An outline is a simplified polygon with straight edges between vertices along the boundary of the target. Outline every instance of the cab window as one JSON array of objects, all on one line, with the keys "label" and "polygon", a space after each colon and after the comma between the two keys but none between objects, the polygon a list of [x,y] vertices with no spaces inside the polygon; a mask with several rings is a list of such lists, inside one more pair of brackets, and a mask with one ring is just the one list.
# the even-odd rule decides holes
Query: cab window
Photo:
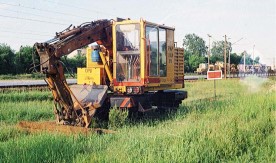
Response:
[{"label": "cab window", "polygon": [[159,28],[159,49],[160,65],[160,70],[159,72],[161,77],[166,77],[167,75],[167,67],[166,50],[166,30],[161,28]]},{"label": "cab window", "polygon": [[158,76],[159,74],[159,62],[158,47],[159,49],[158,42],[158,28],[149,26],[146,26],[146,40],[147,50],[149,53],[149,76]]}]

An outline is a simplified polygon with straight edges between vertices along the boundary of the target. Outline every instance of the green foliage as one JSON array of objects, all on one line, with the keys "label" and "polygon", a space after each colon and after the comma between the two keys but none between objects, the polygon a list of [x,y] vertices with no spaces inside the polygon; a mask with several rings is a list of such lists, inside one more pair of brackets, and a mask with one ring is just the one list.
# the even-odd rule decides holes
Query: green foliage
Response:
[{"label": "green foliage", "polygon": [[54,117],[53,110],[52,112],[53,105],[52,101],[32,101],[28,102],[17,102],[16,104],[13,102],[6,102],[2,105],[0,107],[0,121],[4,121],[8,123],[16,123],[23,120],[37,121],[40,120],[50,119]]},{"label": "green foliage", "polygon": [[[9,75],[19,74],[23,74],[30,73],[34,72],[33,67],[33,47],[26,45],[28,46],[21,46],[18,52],[15,53],[7,44],[0,44],[0,74],[2,75],[6,74],[4,75],[11,74]],[[62,58],[62,60],[65,64],[70,72],[68,73],[76,73],[77,69],[77,67],[85,67],[86,65],[86,56],[83,54],[78,53],[77,55],[76,55],[72,58],[67,58],[67,62],[66,59]],[[39,63],[39,59],[37,55],[34,55],[34,62],[38,65]],[[37,67],[36,70],[37,72],[39,69],[39,67]]]},{"label": "green foliage", "polygon": [[[47,134],[48,133],[29,134],[18,131],[10,120],[4,119],[0,124],[0,158],[1,162],[35,162],[68,162],[276,162],[275,139],[276,132],[275,127],[275,100],[276,96],[275,92],[268,91],[276,81],[269,81],[260,86],[259,92],[247,92],[248,87],[237,80],[217,80],[217,99],[213,99],[213,81],[202,81],[190,83],[186,83],[186,88],[189,93],[189,97],[185,100],[176,113],[173,114],[166,119],[146,119],[138,124],[125,125],[123,128],[118,127],[116,134],[97,135],[93,134],[89,134],[85,136],[79,135]],[[4,112],[8,112],[16,114],[19,111],[13,108],[17,107],[28,111],[33,120],[42,112],[37,112],[40,107],[47,106],[48,112],[43,112],[43,115],[52,114],[51,101],[45,100],[43,104],[34,100],[22,107],[22,102],[17,102],[12,99],[9,101],[1,100],[0,115]],[[2,107],[2,105],[7,105],[8,102],[11,107]],[[19,117],[6,116],[12,118],[17,118]],[[20,120],[14,119],[14,123]],[[38,108],[35,110],[28,108]]]},{"label": "green foliage", "polygon": [[6,44],[0,44],[0,74],[10,74],[15,73],[15,68],[14,70],[15,64],[14,59],[15,61],[15,55],[13,50]]},{"label": "green foliage", "polygon": [[240,64],[240,62],[242,58],[242,56],[238,55],[235,53],[231,53],[230,56],[230,63],[232,64],[236,64],[236,65]]},{"label": "green foliage", "polygon": [[[245,54],[245,63],[248,65],[252,65],[253,63],[253,59],[252,59],[250,54]],[[240,64],[244,64],[244,56],[242,56],[240,63]]]},{"label": "green foliage", "polygon": [[[15,61],[16,65],[16,72],[17,74],[30,73],[30,68],[32,67],[33,63],[33,48],[30,46],[21,46],[19,51],[17,52],[16,53]],[[38,62],[38,56],[35,57],[36,63]]]},{"label": "green foliage", "polygon": [[4,123],[2,123],[4,124],[0,123],[0,143],[2,142],[9,141],[7,140],[18,138],[23,136],[24,135],[28,135],[28,133],[24,131],[22,131],[18,129],[14,126],[11,126]]},{"label": "green foliage", "polygon": [[[63,135],[52,135],[43,133],[45,134],[31,135],[27,137],[25,136],[21,138],[1,143],[0,150],[0,159],[4,162],[76,162],[75,158],[79,155],[83,154],[87,154],[87,151],[92,152],[90,151],[97,152],[97,148],[93,147],[90,143],[89,144],[85,142],[85,138],[81,136],[75,136],[77,137],[70,136],[70,137]],[[99,138],[94,137],[94,140],[90,141],[91,142],[96,142]],[[97,142],[100,143],[101,141]]]},{"label": "green foliage", "polygon": [[204,63],[205,62],[205,58],[197,55],[190,55],[188,59],[188,60],[187,64],[188,62],[190,72],[194,72],[196,70],[200,63]]},{"label": "green foliage", "polygon": [[49,95],[51,95],[49,91],[39,92],[41,91],[13,91],[11,92],[2,92],[0,96],[0,122],[3,121],[9,123],[17,123],[18,121],[25,120],[29,120],[33,121],[52,118],[53,116],[52,110],[53,106],[52,97]]},{"label": "green foliage", "polygon": [[258,55],[256,58],[255,56],[254,64],[259,64],[260,63],[259,60],[260,62],[260,57]]},{"label": "green foliage", "polygon": [[114,129],[121,127],[126,124],[128,115],[128,111],[126,110],[119,109],[115,106],[116,107],[111,108],[109,114],[109,122],[108,127]]},{"label": "green foliage", "polygon": [[205,41],[201,38],[198,36],[194,34],[188,34],[185,37],[184,41],[183,39],[183,45],[185,49],[184,60],[185,64],[185,72],[194,72],[200,63],[204,63],[205,61],[206,50]]},{"label": "green foliage", "polygon": [[51,95],[49,91],[26,91],[22,90],[22,91],[2,92],[1,91],[0,98],[0,103],[3,102],[22,102],[39,101],[43,101],[52,100],[53,97]]},{"label": "green foliage", "polygon": [[[218,61],[224,61],[224,41],[215,41],[217,42],[213,42],[211,50],[210,62],[214,64],[215,63]],[[230,49],[230,52],[232,48],[231,47],[231,42],[227,42],[226,47],[226,56],[228,59],[229,51]]]},{"label": "green foliage", "polygon": [[191,52],[192,55],[203,56],[205,56],[207,51],[205,43],[205,41],[201,38],[195,34],[193,33],[194,34],[189,34],[185,35],[185,37],[183,41],[183,45],[185,49],[185,51],[187,51]]},{"label": "green foliage", "polygon": [[86,65],[86,56],[83,54],[78,54],[73,57],[72,58],[64,57],[61,59],[62,61],[65,65],[70,73],[75,73],[77,72],[77,68],[80,67],[85,67]]}]

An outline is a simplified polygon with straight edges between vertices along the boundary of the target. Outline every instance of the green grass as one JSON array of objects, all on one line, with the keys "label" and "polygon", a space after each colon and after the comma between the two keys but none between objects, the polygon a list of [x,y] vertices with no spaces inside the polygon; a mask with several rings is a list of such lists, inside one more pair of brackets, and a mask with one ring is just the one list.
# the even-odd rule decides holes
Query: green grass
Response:
[{"label": "green grass", "polygon": [[35,91],[20,91],[6,92],[2,92],[0,95],[0,122],[11,123],[16,123],[23,120],[28,120],[32,121],[43,120],[52,119],[53,116],[54,118],[53,111],[53,105],[51,94],[49,91],[39,91],[33,90]]},{"label": "green grass", "polygon": [[43,101],[47,100],[49,101],[54,97],[52,97],[50,92],[48,91],[40,91],[34,90],[36,91],[31,91],[23,90],[23,91],[1,92],[0,97],[0,102],[20,102],[37,101]]},{"label": "green grass", "polygon": [[[276,162],[275,127],[276,123],[276,95],[275,91],[271,91],[272,86],[276,82],[273,80],[265,81],[260,84],[252,83],[256,79],[246,79],[246,82],[237,80],[220,80],[216,81],[217,91],[217,98],[214,100],[213,81],[203,81],[191,83],[186,83],[186,89],[189,97],[177,111],[157,118],[153,118],[148,116],[141,120],[127,124],[122,127],[118,128],[116,134],[100,135],[91,134],[87,136],[79,135],[73,135],[69,136],[60,134],[52,134],[46,133],[30,134],[22,132],[14,127],[15,123],[21,120],[33,120],[50,119],[53,117],[52,112],[52,102],[48,99],[40,98],[47,95],[47,92],[36,93],[30,91],[31,101],[23,95],[16,95],[19,97],[18,102],[12,97],[5,100],[1,100],[0,113],[1,120],[0,127],[0,162]],[[257,85],[259,88],[253,91],[252,85]],[[34,96],[37,96],[39,100],[35,100]]]},{"label": "green grass", "polygon": [[[45,75],[41,73],[32,73],[28,74],[19,74],[13,75],[15,74],[0,75],[0,80],[8,80],[19,79],[23,80],[32,79],[38,80],[36,79],[41,79],[45,78]],[[65,74],[66,78],[71,78],[73,77],[69,74]],[[74,74],[75,76],[77,75],[75,74]]]}]

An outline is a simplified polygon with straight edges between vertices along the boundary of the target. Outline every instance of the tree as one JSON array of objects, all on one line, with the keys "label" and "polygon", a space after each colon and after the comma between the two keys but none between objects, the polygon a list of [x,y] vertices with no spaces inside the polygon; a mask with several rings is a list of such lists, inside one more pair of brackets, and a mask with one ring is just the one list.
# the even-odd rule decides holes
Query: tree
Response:
[{"label": "tree", "polygon": [[193,33],[194,34],[188,34],[186,35],[184,40],[183,41],[183,45],[185,49],[185,51],[187,51],[191,52],[192,55],[202,56],[204,57],[206,55],[207,51],[205,43],[205,41],[201,38]]},{"label": "tree", "polygon": [[204,63],[205,59],[206,58],[196,55],[191,55],[188,61],[188,63],[190,67],[190,72],[194,72],[198,67],[200,63]]},{"label": "tree", "polygon": [[198,36],[194,34],[187,34],[183,40],[183,44],[185,51],[184,59],[185,65],[185,71],[188,72],[194,72],[200,63],[201,63],[205,62],[205,56],[207,52],[206,46],[204,40]]},{"label": "tree", "polygon": [[[210,62],[214,64],[215,63],[218,61],[224,61],[224,41],[218,41],[214,42],[211,49],[211,53]],[[232,50],[231,43],[232,42],[227,42],[226,47],[227,56],[226,54],[227,60],[228,58],[229,51],[231,51]]]},{"label": "tree", "polygon": [[240,62],[242,58],[242,56],[238,55],[235,53],[231,53],[230,56],[230,63],[233,64],[237,65],[241,63]]},{"label": "tree", "polygon": [[261,57],[257,56],[254,61],[254,64],[259,64],[260,63],[259,60],[260,62],[260,58]]},{"label": "tree", "polygon": [[[253,58],[252,60],[251,55],[246,53],[245,56],[245,61],[246,65],[252,65],[253,63]],[[244,64],[244,56],[242,56],[242,60],[241,58],[240,64]]]},{"label": "tree", "polygon": [[10,74],[15,73],[14,65],[15,66],[14,60],[15,56],[15,55],[13,50],[6,44],[0,44],[0,74]]},{"label": "tree", "polygon": [[24,73],[30,73],[30,69],[32,66],[33,62],[33,58],[32,54],[33,52],[33,48],[30,46],[21,46],[19,51],[17,52],[16,53],[15,61],[16,65],[16,72],[17,74]]},{"label": "tree", "polygon": [[[85,67],[86,65],[86,56],[83,54],[80,53],[76,54],[73,58],[69,58],[65,56],[61,58],[62,62],[66,64],[65,65],[70,72],[71,74],[71,72],[75,73],[77,72],[77,68],[80,67]],[[66,68],[65,69],[66,71]]]},{"label": "tree", "polygon": [[86,56],[87,55],[83,54],[78,53],[74,58],[76,61],[76,67],[85,67],[86,65]]}]

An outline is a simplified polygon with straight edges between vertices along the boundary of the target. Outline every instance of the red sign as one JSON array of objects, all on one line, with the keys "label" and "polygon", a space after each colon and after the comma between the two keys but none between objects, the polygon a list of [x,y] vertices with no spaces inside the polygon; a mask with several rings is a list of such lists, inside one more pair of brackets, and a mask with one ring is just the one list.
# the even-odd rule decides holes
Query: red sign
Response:
[{"label": "red sign", "polygon": [[218,79],[222,79],[222,71],[221,70],[218,70],[214,71],[207,71],[207,80],[213,80]]}]

